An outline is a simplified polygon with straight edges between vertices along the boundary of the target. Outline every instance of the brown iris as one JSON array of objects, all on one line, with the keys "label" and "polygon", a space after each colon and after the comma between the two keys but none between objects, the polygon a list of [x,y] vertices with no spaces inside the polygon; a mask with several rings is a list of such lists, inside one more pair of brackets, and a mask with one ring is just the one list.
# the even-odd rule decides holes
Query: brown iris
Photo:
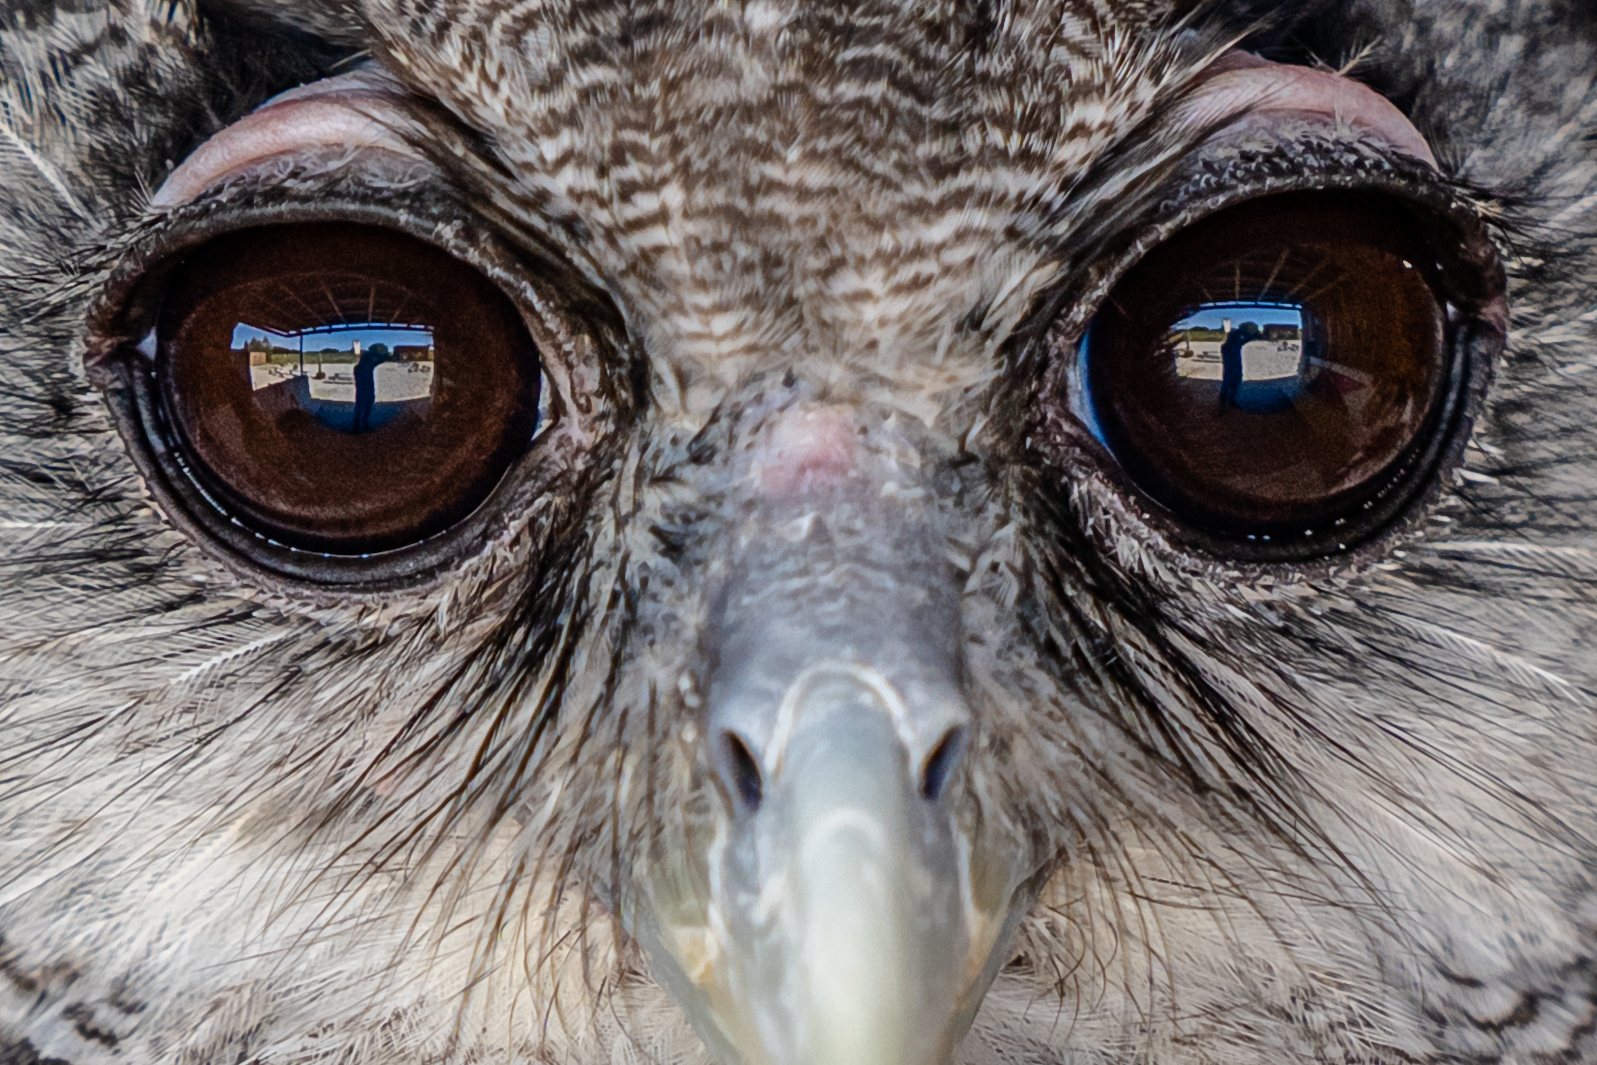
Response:
[{"label": "brown iris", "polygon": [[1425,238],[1406,211],[1381,198],[1359,194],[1304,193],[1265,197],[1214,214],[1155,248],[1122,278],[1094,319],[1084,349],[1091,408],[1104,442],[1139,487],[1187,521],[1228,534],[1319,533],[1355,514],[1393,480],[1433,422],[1446,379],[1444,312],[1433,289],[1434,263]]},{"label": "brown iris", "polygon": [[536,427],[540,378],[536,351],[516,310],[504,294],[478,272],[440,250],[403,234],[369,226],[331,223],[261,227],[218,238],[184,259],[167,298],[159,322],[159,368],[169,410],[192,458],[192,473],[220,507],[256,532],[291,546],[337,554],[373,553],[414,543],[457,522],[479,505],[529,443]]}]

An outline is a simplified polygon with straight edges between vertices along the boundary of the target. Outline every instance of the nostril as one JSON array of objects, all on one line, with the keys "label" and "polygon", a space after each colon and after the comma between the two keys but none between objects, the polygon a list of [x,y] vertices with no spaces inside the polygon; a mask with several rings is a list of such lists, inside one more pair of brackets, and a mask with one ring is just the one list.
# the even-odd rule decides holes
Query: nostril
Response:
[{"label": "nostril", "polygon": [[759,765],[743,739],[730,729],[722,734],[722,743],[727,771],[736,794],[746,809],[751,813],[759,809],[763,795],[763,783]]},{"label": "nostril", "polygon": [[926,800],[936,800],[941,794],[962,752],[964,741],[964,728],[957,726],[948,730],[925,758],[921,770],[920,792]]}]

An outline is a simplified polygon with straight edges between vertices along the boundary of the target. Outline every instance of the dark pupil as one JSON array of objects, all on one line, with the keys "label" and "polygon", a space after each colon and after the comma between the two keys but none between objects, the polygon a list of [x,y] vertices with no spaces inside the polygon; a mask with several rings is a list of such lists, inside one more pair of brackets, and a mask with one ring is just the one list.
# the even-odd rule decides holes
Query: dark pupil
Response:
[{"label": "dark pupil", "polygon": [[1219,213],[1156,248],[1120,282],[1092,324],[1085,350],[1091,405],[1105,443],[1141,488],[1187,519],[1231,534],[1314,533],[1355,513],[1394,476],[1434,412],[1444,378],[1442,311],[1432,289],[1427,245],[1403,212],[1373,198],[1324,193],[1271,197]]},{"label": "dark pupil", "polygon": [[234,234],[209,244],[183,264],[162,315],[160,361],[169,409],[193,459],[193,475],[222,509],[271,540],[328,553],[369,553],[414,543],[461,519],[478,505],[529,442],[536,425],[539,377],[535,352],[516,311],[498,290],[467,265],[401,234],[369,227],[330,224],[271,227]]}]

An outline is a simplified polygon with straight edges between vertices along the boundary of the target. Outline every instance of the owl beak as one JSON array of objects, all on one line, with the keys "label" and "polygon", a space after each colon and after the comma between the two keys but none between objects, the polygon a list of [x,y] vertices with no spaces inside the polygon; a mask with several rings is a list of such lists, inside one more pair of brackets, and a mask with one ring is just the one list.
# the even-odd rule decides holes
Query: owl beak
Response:
[{"label": "owl beak", "polygon": [[933,466],[917,449],[934,447],[899,419],[868,425],[854,408],[800,403],[769,417],[752,435],[750,468],[732,470],[746,498],[719,545],[701,638],[703,683],[694,682],[700,752],[721,799],[681,818],[685,837],[649,856],[627,921],[650,954],[651,973],[673,993],[721,1065],[947,1065],[968,1028],[1034,895],[1038,863],[1025,834],[983,817],[1001,790],[982,773],[980,724],[967,699],[963,575],[947,561],[947,514],[916,471]]},{"label": "owl beak", "polygon": [[[698,891],[678,878],[656,878],[653,910],[642,937],[653,955],[655,972],[678,996],[699,1033],[727,1065],[941,1065],[949,1061],[1002,961],[1014,927],[1031,903],[1020,848],[985,845],[977,828],[957,813],[948,791],[965,736],[960,725],[947,730],[930,751],[918,750],[915,714],[881,672],[849,662],[823,662],[802,671],[776,707],[774,725],[755,765],[751,751],[729,748],[720,767],[736,811],[715,834]],[[683,903],[702,889],[703,907]]]}]

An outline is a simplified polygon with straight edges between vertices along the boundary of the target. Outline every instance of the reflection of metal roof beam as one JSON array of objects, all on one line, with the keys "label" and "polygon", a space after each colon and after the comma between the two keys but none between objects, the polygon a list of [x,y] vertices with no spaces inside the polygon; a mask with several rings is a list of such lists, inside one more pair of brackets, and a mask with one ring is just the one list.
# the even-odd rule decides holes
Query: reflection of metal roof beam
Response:
[{"label": "reflection of metal roof beam", "polygon": [[1263,300],[1228,300],[1222,301],[1205,302],[1199,305],[1197,311],[1226,308],[1274,308],[1301,311],[1303,305],[1298,302]]},{"label": "reflection of metal roof beam", "polygon": [[[290,297],[309,313],[320,317],[297,293],[280,282],[277,287],[288,293]],[[283,335],[291,335],[281,330],[275,329],[271,331],[278,332]]]},{"label": "reflection of metal roof beam", "polygon": [[261,326],[246,322],[240,324],[282,337],[297,338],[318,334],[331,333],[369,331],[401,331],[431,334],[433,330],[432,326],[417,324],[347,323],[320,325],[300,330],[282,329]]},{"label": "reflection of metal roof beam", "polygon": [[322,286],[335,315],[344,323],[348,323],[348,318],[343,312],[337,300],[324,278],[322,279]]},{"label": "reflection of metal roof beam", "polygon": [[254,325],[283,336],[295,336],[342,326],[384,327],[388,324],[429,319],[430,315],[418,308],[414,315],[407,312],[414,295],[407,287],[385,283],[373,278],[325,271],[309,271],[297,285],[285,286],[280,280],[256,290],[258,301],[248,312]]}]

